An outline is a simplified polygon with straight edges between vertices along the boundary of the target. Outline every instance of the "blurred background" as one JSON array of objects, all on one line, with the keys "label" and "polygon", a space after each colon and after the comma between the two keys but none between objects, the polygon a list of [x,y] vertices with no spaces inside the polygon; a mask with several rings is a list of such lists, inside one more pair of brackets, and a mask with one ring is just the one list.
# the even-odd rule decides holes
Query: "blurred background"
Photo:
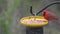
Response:
[{"label": "blurred background", "polygon": [[[60,0],[0,0],[0,34],[25,34],[26,31],[25,30],[26,26],[21,25],[19,22],[20,21],[16,21],[20,19],[23,17],[28,16],[32,15],[30,13],[30,8],[31,4],[33,7],[33,11],[39,11],[40,10],[48,4],[50,4],[52,2],[56,1],[60,1]],[[60,23],[57,23],[59,22],[52,20],[54,21],[49,21],[49,24],[48,25],[44,27],[44,34],[60,34]],[[60,4],[56,5],[54,5],[48,8],[51,12],[55,13],[59,18],[60,16],[59,12],[60,10]],[[40,13],[39,15],[41,15]],[[18,18],[19,18],[19,19],[18,19]]]}]

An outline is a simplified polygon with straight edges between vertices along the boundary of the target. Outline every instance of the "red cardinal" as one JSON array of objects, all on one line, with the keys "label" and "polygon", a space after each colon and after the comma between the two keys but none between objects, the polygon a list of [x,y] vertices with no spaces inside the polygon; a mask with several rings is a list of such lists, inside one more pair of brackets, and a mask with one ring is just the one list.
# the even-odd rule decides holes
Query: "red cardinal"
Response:
[{"label": "red cardinal", "polygon": [[45,10],[41,13],[43,13],[44,18],[50,21],[52,20],[56,20],[60,21],[57,16],[48,10]]}]

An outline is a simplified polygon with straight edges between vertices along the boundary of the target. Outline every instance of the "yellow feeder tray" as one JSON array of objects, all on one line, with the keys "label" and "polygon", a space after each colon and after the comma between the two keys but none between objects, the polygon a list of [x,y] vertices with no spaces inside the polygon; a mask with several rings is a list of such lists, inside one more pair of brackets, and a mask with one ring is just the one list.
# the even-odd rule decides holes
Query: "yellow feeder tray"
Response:
[{"label": "yellow feeder tray", "polygon": [[20,23],[26,26],[33,27],[39,27],[44,26],[48,24],[48,20],[47,20],[42,16],[27,16],[29,17],[25,17],[20,20]]}]

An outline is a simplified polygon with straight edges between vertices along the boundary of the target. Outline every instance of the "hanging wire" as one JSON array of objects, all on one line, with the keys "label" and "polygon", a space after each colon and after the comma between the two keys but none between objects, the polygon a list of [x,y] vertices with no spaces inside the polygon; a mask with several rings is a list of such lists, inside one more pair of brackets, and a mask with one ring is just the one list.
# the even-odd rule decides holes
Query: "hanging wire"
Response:
[{"label": "hanging wire", "polygon": [[[42,12],[49,7],[55,4],[60,4],[60,1],[55,1],[57,2],[54,2],[50,4],[49,4],[43,8],[43,9],[36,13],[36,14],[37,15]],[[32,10],[32,6],[30,6],[30,12],[32,15],[36,15],[35,14],[33,14]]]},{"label": "hanging wire", "polygon": [[34,14],[33,14],[32,10],[32,6],[30,6],[30,12],[32,15],[36,15]]}]

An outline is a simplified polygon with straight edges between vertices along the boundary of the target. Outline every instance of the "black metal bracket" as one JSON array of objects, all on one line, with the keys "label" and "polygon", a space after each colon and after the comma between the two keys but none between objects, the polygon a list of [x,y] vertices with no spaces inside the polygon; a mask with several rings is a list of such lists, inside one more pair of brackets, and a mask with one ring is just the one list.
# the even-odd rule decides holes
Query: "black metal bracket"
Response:
[{"label": "black metal bracket", "polygon": [[[55,1],[57,2],[54,2],[50,4],[49,4],[43,8],[43,9],[36,13],[36,15],[37,15],[42,12],[49,7],[55,4],[60,4],[60,1]],[[32,5],[30,8],[30,12],[33,16],[34,15],[32,11]]]}]

